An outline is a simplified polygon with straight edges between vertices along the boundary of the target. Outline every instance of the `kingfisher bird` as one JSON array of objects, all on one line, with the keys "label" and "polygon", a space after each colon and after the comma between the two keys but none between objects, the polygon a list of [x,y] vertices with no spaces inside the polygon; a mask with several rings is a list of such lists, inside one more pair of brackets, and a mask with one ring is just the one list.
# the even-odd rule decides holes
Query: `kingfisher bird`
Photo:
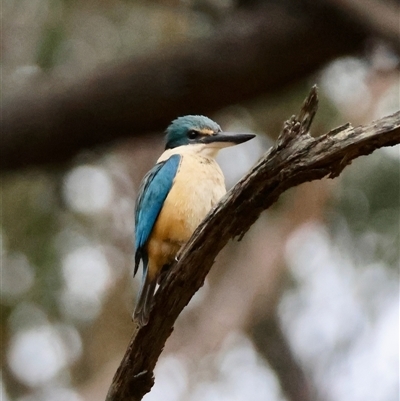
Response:
[{"label": "kingfisher bird", "polygon": [[218,124],[209,118],[201,115],[188,115],[174,119],[166,131],[166,144],[164,152],[157,161],[156,165],[145,175],[140,186],[135,208],[135,260],[134,277],[138,270],[140,261],[143,260],[143,270],[142,283],[133,317],[141,327],[148,323],[150,310],[156,287],[184,244],[188,241],[194,231],[212,208],[226,192],[223,174],[215,158],[220,149],[249,141],[255,134],[247,134],[223,132]]}]

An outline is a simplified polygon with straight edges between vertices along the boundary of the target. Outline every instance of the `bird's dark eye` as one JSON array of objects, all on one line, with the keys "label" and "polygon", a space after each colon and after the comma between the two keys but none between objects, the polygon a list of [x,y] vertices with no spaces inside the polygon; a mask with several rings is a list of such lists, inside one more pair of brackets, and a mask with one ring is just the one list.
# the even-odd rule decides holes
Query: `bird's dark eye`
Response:
[{"label": "bird's dark eye", "polygon": [[190,139],[194,139],[198,137],[199,135],[199,133],[198,132],[194,130],[190,130],[187,135],[188,138]]}]

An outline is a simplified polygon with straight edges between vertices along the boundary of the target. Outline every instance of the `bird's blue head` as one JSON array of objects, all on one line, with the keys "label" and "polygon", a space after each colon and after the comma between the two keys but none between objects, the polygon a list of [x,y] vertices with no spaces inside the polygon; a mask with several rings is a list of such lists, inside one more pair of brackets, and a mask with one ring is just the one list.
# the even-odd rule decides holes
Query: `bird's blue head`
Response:
[{"label": "bird's blue head", "polygon": [[172,121],[166,131],[166,149],[169,149],[194,143],[196,139],[200,137],[201,134],[212,135],[222,131],[219,125],[208,117],[199,115],[186,115],[178,118]]},{"label": "bird's blue head", "polygon": [[202,144],[220,148],[241,143],[253,138],[256,135],[250,134],[234,134],[223,132],[218,124],[209,118],[201,115],[187,115],[173,120],[166,131],[166,149],[170,149],[182,146],[194,144]]}]

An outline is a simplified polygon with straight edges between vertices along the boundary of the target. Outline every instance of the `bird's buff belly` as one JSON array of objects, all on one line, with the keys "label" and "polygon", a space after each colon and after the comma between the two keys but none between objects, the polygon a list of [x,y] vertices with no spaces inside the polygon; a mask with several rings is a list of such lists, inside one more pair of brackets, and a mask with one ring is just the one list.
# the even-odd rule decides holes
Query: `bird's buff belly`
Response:
[{"label": "bird's buff belly", "polygon": [[148,253],[155,264],[159,266],[167,265],[171,263],[179,250],[189,239],[197,227],[202,221],[211,209],[225,193],[225,187],[223,181],[217,182],[211,182],[206,178],[197,182],[197,185],[189,185],[183,182],[174,184],[164,203],[163,209],[158,217],[148,243]]}]

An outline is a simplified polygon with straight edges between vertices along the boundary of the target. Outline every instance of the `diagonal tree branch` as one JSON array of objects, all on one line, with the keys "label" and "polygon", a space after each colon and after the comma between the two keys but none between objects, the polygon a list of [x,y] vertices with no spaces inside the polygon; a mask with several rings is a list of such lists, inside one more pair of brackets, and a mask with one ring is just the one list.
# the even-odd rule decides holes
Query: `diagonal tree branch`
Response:
[{"label": "diagonal tree branch", "polygon": [[156,295],[148,326],[136,327],[125,355],[115,375],[107,397],[107,401],[139,401],[151,388],[154,383],[153,370],[166,341],[173,329],[174,322],[193,295],[202,285],[218,253],[231,238],[237,237],[241,238],[262,212],[274,203],[285,190],[305,182],[320,179],[326,176],[332,178],[338,176],[345,167],[355,158],[372,153],[375,149],[400,143],[400,111],[367,125],[353,128],[349,123],[315,139],[309,135],[308,130],[317,109],[318,101],[315,86],[306,100],[298,117],[293,117],[285,123],[283,130],[277,142],[243,179],[223,198],[216,208],[211,211],[203,223],[199,226],[182,252],[179,262],[174,264]]}]

